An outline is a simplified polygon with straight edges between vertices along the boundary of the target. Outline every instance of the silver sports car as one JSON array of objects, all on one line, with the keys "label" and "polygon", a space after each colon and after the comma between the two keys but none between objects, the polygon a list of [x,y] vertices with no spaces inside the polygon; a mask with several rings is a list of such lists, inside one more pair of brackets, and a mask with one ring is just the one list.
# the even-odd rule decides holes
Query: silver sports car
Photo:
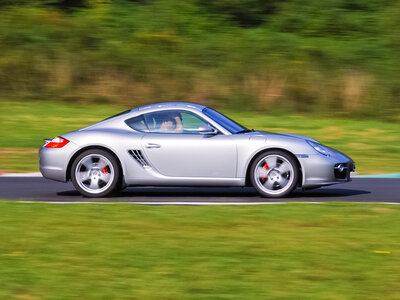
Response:
[{"label": "silver sports car", "polygon": [[155,104],[129,110],[82,129],[67,133],[52,139],[45,139],[45,143],[40,150],[40,170],[44,177],[63,182],[71,180],[78,191],[86,197],[104,197],[128,186],[253,186],[262,197],[282,197],[287,195],[297,187],[307,189],[350,181],[350,172],[356,167],[351,158],[308,137],[291,134],[275,133],[250,130],[212,109],[199,104],[174,102]]}]

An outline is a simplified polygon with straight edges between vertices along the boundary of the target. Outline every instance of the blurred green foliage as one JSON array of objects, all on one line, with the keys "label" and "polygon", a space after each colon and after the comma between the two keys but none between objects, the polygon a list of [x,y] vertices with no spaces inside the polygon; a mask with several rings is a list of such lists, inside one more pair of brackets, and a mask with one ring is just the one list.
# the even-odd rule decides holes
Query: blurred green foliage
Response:
[{"label": "blurred green foliage", "polygon": [[400,47],[400,2],[384,0],[332,0],[326,1],[308,0],[263,1],[257,0],[184,0],[58,0],[18,1],[2,0],[0,6],[0,96],[4,99],[33,99],[116,104],[134,106],[149,103],[172,100],[193,101],[225,109],[258,111],[262,113],[276,111],[371,118],[400,121],[400,62],[398,54]]}]

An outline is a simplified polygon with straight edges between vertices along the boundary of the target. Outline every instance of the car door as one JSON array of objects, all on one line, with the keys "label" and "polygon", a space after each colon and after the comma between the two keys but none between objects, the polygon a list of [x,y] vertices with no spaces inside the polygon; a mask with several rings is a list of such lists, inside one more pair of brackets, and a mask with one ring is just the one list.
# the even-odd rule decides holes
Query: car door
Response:
[{"label": "car door", "polygon": [[160,117],[160,112],[154,113],[149,113],[144,115],[149,131],[142,137],[142,149],[151,166],[162,175],[172,177],[190,177],[213,178],[235,178],[237,165],[237,150],[236,143],[231,135],[218,134],[212,135],[208,135],[200,134],[199,127],[208,124],[204,119],[192,112],[179,110],[169,111],[165,113],[174,119],[176,119],[178,115],[180,119],[180,130],[177,125],[169,131],[162,128],[162,116]]}]

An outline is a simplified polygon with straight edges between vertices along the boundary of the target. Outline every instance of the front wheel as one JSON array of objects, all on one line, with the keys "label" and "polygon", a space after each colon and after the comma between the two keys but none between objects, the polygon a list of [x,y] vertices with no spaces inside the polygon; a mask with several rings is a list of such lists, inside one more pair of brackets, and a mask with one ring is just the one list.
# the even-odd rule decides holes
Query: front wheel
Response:
[{"label": "front wheel", "polygon": [[286,152],[276,150],[264,152],[258,155],[252,164],[250,172],[252,185],[253,185],[261,196],[266,197],[277,198],[285,196],[292,192],[296,187],[298,179],[298,173],[299,173],[296,161],[289,155]]},{"label": "front wheel", "polygon": [[113,155],[105,151],[96,149],[92,149],[84,152],[79,155],[72,164],[71,173],[71,179],[76,189],[83,195],[87,197],[104,197],[110,195],[118,189],[119,185],[120,170],[117,161]]}]

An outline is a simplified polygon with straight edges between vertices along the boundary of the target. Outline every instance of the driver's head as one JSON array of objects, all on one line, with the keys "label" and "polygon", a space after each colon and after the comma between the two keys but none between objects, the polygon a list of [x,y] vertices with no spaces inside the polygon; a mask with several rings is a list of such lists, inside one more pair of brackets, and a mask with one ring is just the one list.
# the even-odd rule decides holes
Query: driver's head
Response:
[{"label": "driver's head", "polygon": [[172,115],[168,114],[162,114],[164,115],[160,116],[160,129],[164,131],[168,131],[173,130],[176,128],[176,121]]}]

